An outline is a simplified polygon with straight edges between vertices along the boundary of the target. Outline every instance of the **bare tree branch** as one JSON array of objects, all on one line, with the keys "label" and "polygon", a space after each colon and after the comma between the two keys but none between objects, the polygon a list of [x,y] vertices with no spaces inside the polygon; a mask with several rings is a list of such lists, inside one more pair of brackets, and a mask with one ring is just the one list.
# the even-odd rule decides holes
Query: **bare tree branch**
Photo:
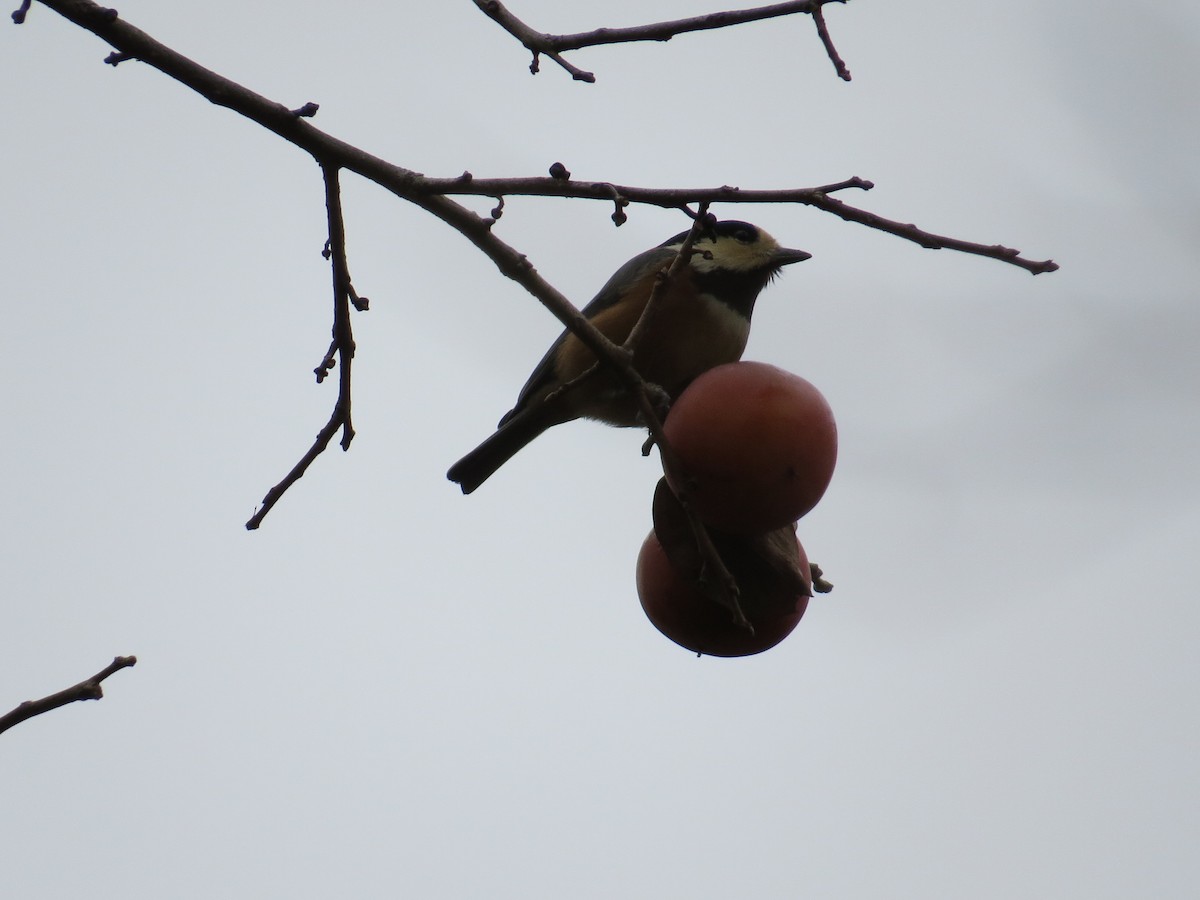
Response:
[{"label": "bare tree branch", "polygon": [[746,190],[730,185],[704,188],[647,188],[603,182],[587,182],[545,177],[482,179],[466,173],[455,178],[425,178],[424,183],[437,193],[448,195],[572,197],[602,200],[616,200],[621,204],[637,203],[674,209],[697,202],[752,203],[756,204],[783,203],[811,206],[846,220],[895,235],[927,249],[948,249],[989,258],[1014,265],[1036,274],[1056,271],[1060,267],[1051,260],[1029,260],[1022,257],[1019,250],[1000,245],[976,243],[929,232],[912,224],[886,218],[830,197],[831,193],[852,189],[867,191],[874,188],[874,183],[856,176],[840,182],[817,187],[768,190]]},{"label": "bare tree branch", "polygon": [[[795,0],[749,9],[718,12],[682,19],[622,28],[600,28],[586,32],[558,35],[536,31],[516,16],[499,0],[473,0],[479,8],[513,36],[534,55],[529,69],[535,74],[539,71],[539,56],[544,54],[570,73],[574,80],[590,83],[596,82],[594,73],[580,69],[561,57],[561,52],[606,44],[648,41],[667,41],[679,34],[720,28],[778,17],[799,14],[819,15],[823,4],[847,0]],[[849,82],[849,74],[833,46],[822,18],[818,22],[818,30],[823,44],[840,77]]]},{"label": "bare tree branch", "polygon": [[872,183],[859,178],[820,187],[774,191],[751,191],[729,186],[699,189],[650,189],[615,185],[605,182],[577,182],[564,177],[512,179],[475,179],[469,172],[454,178],[431,178],[388,162],[315,128],[304,117],[315,104],[291,110],[203,67],[162,44],[90,0],[41,0],[45,5],[111,44],[128,59],[137,58],[193,89],[214,103],[239,113],[313,155],[321,164],[333,164],[358,174],[422,208],[459,230],[512,278],[512,256],[505,261],[495,256],[496,242],[483,237],[491,223],[443,196],[455,194],[499,196],[519,194],[632,201],[671,208],[704,201],[734,203],[796,203],[814,206],[846,219],[888,232],[931,248],[948,248],[998,259],[1039,273],[1058,268],[1052,262],[1029,262],[1010,249],[947,238],[849,206],[826,196],[830,193],[850,188],[869,189]]},{"label": "bare tree branch", "polygon": [[[335,296],[334,339],[317,372],[319,381],[335,366],[335,355],[341,363],[338,400],[330,419],[308,452],[280,483],[271,489],[246,527],[252,529],[325,448],[340,427],[343,432],[342,447],[347,447],[354,434],[350,419],[349,372],[354,349],[347,304],[360,305],[347,273],[337,174],[344,169],[360,175],[452,226],[493,261],[498,270],[531,293],[603,363],[613,368],[652,413],[652,394],[632,365],[631,357],[597,331],[562,293],[540,277],[526,256],[491,233],[507,195],[583,197],[615,203],[613,218],[617,225],[626,219],[624,208],[633,202],[673,208],[704,202],[744,203],[787,202],[813,206],[845,219],[882,230],[930,248],[947,248],[994,258],[1037,273],[1056,270],[1054,262],[1024,260],[1016,250],[944,237],[843,204],[829,194],[848,189],[871,189],[871,182],[856,178],[822,187],[779,191],[744,191],[731,186],[703,189],[649,189],[598,182],[575,182],[560,163],[553,166],[551,178],[475,179],[469,172],[452,179],[432,178],[385,161],[316,128],[309,120],[319,108],[311,102],[294,109],[270,100],[186,58],[90,0],[41,0],[42,4],[109,43],[116,51],[105,61],[114,64],[136,58],[194,90],[214,104],[237,112],[312,155],[325,173]],[[827,0],[807,0],[762,8],[634,29],[645,39],[663,40],[675,33],[816,9]],[[498,199],[491,218],[482,217],[449,198],[452,194],[484,195]],[[600,43],[631,39],[628,31],[606,31]],[[581,46],[582,35],[564,37],[567,47]]]},{"label": "bare tree branch", "polygon": [[[689,203],[714,202],[749,203],[806,203],[813,195],[855,189],[867,191],[875,187],[872,182],[856,177],[839,182],[815,187],[766,190],[746,190],[730,185],[702,188],[647,188],[602,182],[571,180],[570,173],[562,169],[559,174],[545,177],[478,178],[468,171],[453,178],[422,177],[421,186],[436,194],[484,196],[500,195],[575,198],[602,200],[622,200],[673,209]],[[555,163],[552,169],[563,164]]]},{"label": "bare tree branch", "polygon": [[0,733],[28,719],[77,701],[102,699],[103,695],[101,683],[111,675],[121,669],[134,666],[138,660],[133,656],[115,657],[111,664],[93,676],[69,688],[38,700],[25,701],[8,713],[0,717]]}]

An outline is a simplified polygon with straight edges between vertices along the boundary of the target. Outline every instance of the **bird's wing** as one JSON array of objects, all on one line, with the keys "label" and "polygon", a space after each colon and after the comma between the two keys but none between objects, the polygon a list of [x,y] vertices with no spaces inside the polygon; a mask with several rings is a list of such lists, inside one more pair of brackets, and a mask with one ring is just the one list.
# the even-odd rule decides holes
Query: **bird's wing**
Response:
[{"label": "bird's wing", "polygon": [[[673,259],[677,250],[657,246],[634,257],[621,266],[610,278],[595,296],[582,310],[584,316],[591,319],[604,310],[615,305],[630,289]],[[556,356],[568,333],[564,331],[551,346],[538,364],[521,390],[515,405],[500,421],[501,426],[519,412],[541,390],[554,382]]]}]

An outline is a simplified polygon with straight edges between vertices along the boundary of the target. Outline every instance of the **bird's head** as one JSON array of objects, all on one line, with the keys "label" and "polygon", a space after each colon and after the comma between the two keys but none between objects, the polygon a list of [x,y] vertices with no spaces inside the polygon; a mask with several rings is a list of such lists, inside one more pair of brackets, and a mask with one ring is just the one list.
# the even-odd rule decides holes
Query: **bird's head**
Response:
[{"label": "bird's head", "polygon": [[[743,221],[728,220],[716,222],[710,231],[702,231],[693,244],[690,264],[701,276],[710,274],[755,275],[770,280],[783,266],[811,258],[808,252],[783,247],[767,232]],[[680,249],[689,232],[682,232],[662,244],[663,248]]]}]

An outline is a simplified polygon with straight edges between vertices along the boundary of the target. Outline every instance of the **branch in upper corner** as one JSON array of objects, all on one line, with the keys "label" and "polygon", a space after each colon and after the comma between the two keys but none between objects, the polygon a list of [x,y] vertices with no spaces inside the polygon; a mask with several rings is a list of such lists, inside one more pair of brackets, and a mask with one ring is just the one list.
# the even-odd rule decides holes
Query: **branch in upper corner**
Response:
[{"label": "branch in upper corner", "polygon": [[[871,183],[857,178],[833,185],[794,191],[745,191],[729,186],[711,189],[642,189],[601,182],[580,182],[561,177],[521,179],[430,178],[377,157],[317,129],[308,119],[293,115],[293,111],[195,63],[89,0],[42,0],[45,5],[110,43],[117,50],[156,68],[218,105],[239,113],[323,161],[341,166],[375,183],[423,209],[460,231],[495,261],[505,275],[516,277],[506,249],[503,259],[493,254],[478,238],[483,221],[447,197],[453,194],[482,194],[492,197],[515,194],[602,199],[617,204],[614,220],[619,224],[625,217],[623,206],[632,201],[673,208],[706,200],[713,202],[790,202],[816,206],[850,221],[868,225],[929,247],[953,249],[997,259],[1037,273],[1053,271],[1058,267],[1050,261],[1036,262],[1021,259],[1018,252],[1002,246],[991,246],[941,237],[842,204],[828,195],[848,188],[870,189]],[[496,0],[475,0],[485,12],[505,9]],[[557,314],[565,324],[575,316],[560,307]],[[779,4],[764,10],[776,10],[796,4]],[[808,5],[826,0],[806,0]],[[537,295],[545,304],[547,295]]]},{"label": "branch in upper corner", "polygon": [[322,255],[331,261],[334,300],[332,339],[328,352],[314,371],[320,384],[336,365],[339,375],[338,396],[329,420],[319,433],[309,450],[281,481],[269,490],[262,503],[245,525],[247,530],[257,529],[265,517],[288,489],[303,476],[308,467],[326,449],[336,431],[342,430],[341,448],[347,451],[354,436],[351,414],[351,368],[355,350],[350,314],[351,305],[358,311],[369,309],[369,299],[356,294],[349,273],[346,252],[345,228],[340,195],[339,169],[336,164],[322,163],[324,177],[329,235]]},{"label": "branch in upper corner", "polygon": [[[561,52],[606,44],[648,41],[666,41],[679,34],[720,28],[794,14],[808,14],[818,18],[822,5],[833,2],[844,3],[848,0],[795,0],[749,9],[717,12],[688,18],[622,28],[601,28],[573,34],[556,35],[537,31],[518,18],[499,0],[474,0],[477,7],[512,35],[534,54],[530,69],[535,75],[539,70],[539,55],[545,54],[571,74],[574,80],[593,83],[596,75],[575,67],[561,56]],[[824,46],[840,77],[849,82],[849,72],[837,54],[821,16],[818,20],[818,31]]]},{"label": "branch in upper corner", "polygon": [[111,675],[121,669],[134,666],[137,661],[135,656],[115,657],[111,664],[93,676],[69,688],[38,700],[24,702],[8,713],[0,717],[0,733],[30,718],[77,701],[102,699],[103,695],[102,682]]}]

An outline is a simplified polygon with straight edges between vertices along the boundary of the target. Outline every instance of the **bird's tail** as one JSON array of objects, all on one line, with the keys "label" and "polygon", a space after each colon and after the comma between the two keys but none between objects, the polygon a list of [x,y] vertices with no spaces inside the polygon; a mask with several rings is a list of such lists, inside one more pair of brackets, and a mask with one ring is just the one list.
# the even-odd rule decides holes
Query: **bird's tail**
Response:
[{"label": "bird's tail", "polygon": [[522,410],[502,423],[495,433],[453,465],[447,472],[448,479],[459,484],[464,495],[472,492],[518,452],[547,429],[561,420],[546,414],[549,410],[535,409]]}]

